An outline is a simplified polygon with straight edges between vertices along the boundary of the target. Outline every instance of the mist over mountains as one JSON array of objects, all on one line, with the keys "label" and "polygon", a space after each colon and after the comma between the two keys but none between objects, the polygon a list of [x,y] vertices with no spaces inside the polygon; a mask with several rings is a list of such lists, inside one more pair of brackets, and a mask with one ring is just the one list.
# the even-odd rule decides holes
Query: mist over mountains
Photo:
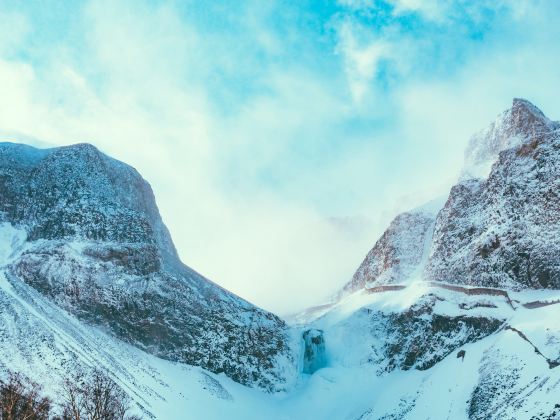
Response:
[{"label": "mist over mountains", "polygon": [[[44,150],[17,143],[0,143],[0,376],[17,371],[43,386],[45,395],[56,402],[67,375],[101,368],[132,402],[131,412],[150,418],[273,418],[376,419],[385,418],[554,419],[560,415],[557,398],[560,388],[560,271],[559,266],[560,202],[558,190],[560,175],[560,126],[525,99],[514,99],[512,106],[470,140],[460,178],[448,195],[397,216],[377,241],[352,278],[330,301],[284,320],[236,296],[189,268],[179,259],[170,234],[161,219],[151,187],[134,168],[107,156],[88,143]],[[333,220],[342,229],[355,228],[356,220]]]}]

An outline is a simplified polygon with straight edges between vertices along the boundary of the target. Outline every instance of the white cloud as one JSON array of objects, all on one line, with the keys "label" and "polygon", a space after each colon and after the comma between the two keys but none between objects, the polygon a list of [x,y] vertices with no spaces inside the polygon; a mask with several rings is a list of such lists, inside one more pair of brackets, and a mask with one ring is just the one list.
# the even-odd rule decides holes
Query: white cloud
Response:
[{"label": "white cloud", "polygon": [[[307,202],[288,202],[274,190],[255,184],[255,176],[263,172],[281,156],[290,157],[288,151],[306,136],[319,138],[325,133],[324,118],[334,121],[345,111],[317,76],[302,69],[278,68],[267,72],[264,91],[239,105],[227,115],[223,115],[209,104],[207,87],[198,77],[216,65],[234,65],[232,57],[209,57],[206,50],[217,40],[203,40],[192,27],[181,24],[170,9],[145,10],[104,2],[93,2],[87,10],[88,60],[96,68],[84,69],[77,66],[73,58],[53,50],[48,67],[38,69],[17,60],[0,62],[3,95],[0,101],[0,127],[6,132],[22,133],[56,144],[90,141],[111,155],[135,166],[152,184],[164,219],[185,262],[232,291],[269,309],[285,313],[319,302],[349,278],[371,241],[366,230],[348,236]],[[102,79],[98,85],[84,70],[92,71]],[[290,178],[290,162],[286,162],[283,176]],[[269,49],[275,41],[263,39]],[[238,180],[230,185],[227,181],[230,177]],[[235,173],[224,174],[231,166]]]},{"label": "white cloud", "polygon": [[390,58],[390,45],[383,40],[379,39],[363,41],[358,39],[359,37],[357,25],[346,21],[341,24],[338,30],[339,36],[339,42],[338,49],[344,58],[345,66],[345,70],[351,94],[354,101],[360,104],[368,93],[378,70],[379,65],[382,60]]},{"label": "white cloud", "polygon": [[30,27],[28,20],[21,14],[13,12],[0,12],[0,52],[3,54],[12,54],[17,48],[20,45],[24,42],[29,33]]},{"label": "white cloud", "polygon": [[448,12],[449,5],[447,1],[439,0],[391,0],[391,2],[394,6],[394,13],[398,14],[410,12],[417,12],[422,14],[427,18],[433,20],[443,20]]},{"label": "white cloud", "polygon": [[[516,96],[526,96],[552,114],[558,104],[555,92],[560,80],[555,49],[559,35],[550,18],[534,11],[525,16],[524,41],[509,39],[481,45],[476,54],[464,55],[462,68],[430,77],[431,65],[441,67],[443,58],[426,54],[437,40],[416,38],[391,21],[379,29],[346,15],[336,17],[335,34],[337,41],[327,52],[293,28],[280,35],[267,25],[274,8],[239,10],[230,23],[248,30],[234,34],[205,27],[193,12],[184,19],[172,5],[153,6],[139,2],[91,1],[83,20],[86,41],[80,52],[58,47],[45,52],[45,66],[12,56],[14,45],[27,39],[29,27],[21,17],[21,33],[0,48],[0,128],[5,132],[20,133],[59,145],[88,140],[115,157],[135,166],[152,183],[160,209],[185,262],[232,291],[269,309],[284,313],[319,302],[346,281],[393,215],[445,191],[457,173],[467,137],[490,120]],[[342,229],[328,217],[366,214],[368,222],[360,229]],[[336,51],[341,62],[328,69],[308,65]],[[304,50],[291,61],[288,44],[303,48],[309,41],[315,50]],[[384,65],[388,65],[396,82],[377,78]],[[427,7],[425,3],[402,3],[401,7]]]}]

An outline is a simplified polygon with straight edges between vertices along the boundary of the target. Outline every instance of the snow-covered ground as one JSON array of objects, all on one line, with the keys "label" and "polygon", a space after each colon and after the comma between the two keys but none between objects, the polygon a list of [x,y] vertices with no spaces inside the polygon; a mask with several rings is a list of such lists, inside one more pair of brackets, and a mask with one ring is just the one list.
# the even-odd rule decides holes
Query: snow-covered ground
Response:
[{"label": "snow-covered ground", "polygon": [[160,359],[118,340],[94,327],[86,325],[53,304],[32,288],[4,271],[4,267],[14,257],[25,237],[24,233],[8,224],[1,224],[0,230],[0,370],[4,375],[7,369],[21,372],[45,386],[45,392],[56,400],[61,379],[77,367],[99,366],[105,368],[119,384],[135,401],[135,410],[146,415],[162,419],[181,418],[261,418],[262,410],[255,410],[260,406],[265,409],[263,393],[240,385],[223,375],[218,376],[199,368]]},{"label": "snow-covered ground", "polygon": [[[560,395],[560,368],[550,368],[545,358],[556,360],[560,357],[560,304],[528,309],[522,306],[524,302],[556,299],[560,292],[519,292],[511,295],[516,304],[512,307],[503,296],[471,296],[417,282],[401,290],[372,293],[361,291],[346,297],[323,316],[304,325],[293,326],[296,335],[311,327],[324,331],[327,366],[310,375],[301,374],[296,384],[286,392],[270,394],[240,385],[224,375],[216,375],[199,368],[160,359],[122,342],[97,328],[84,324],[58,307],[32,288],[4,271],[4,266],[21,251],[25,233],[5,223],[0,228],[0,370],[19,370],[45,386],[45,391],[56,400],[60,378],[77,366],[100,366],[106,368],[135,402],[135,410],[145,416],[161,419],[402,419],[454,419],[476,418],[525,419],[552,413]],[[387,369],[381,352],[386,338],[376,333],[378,315],[403,314],[424,298],[432,303],[430,314],[419,316],[480,317],[500,320],[505,326],[480,340],[460,346],[465,352],[465,359],[457,358],[455,349],[427,370]],[[522,331],[531,343],[522,338],[515,330]],[[455,337],[449,337],[451,349]]]},{"label": "snow-covered ground", "polygon": [[[358,292],[346,298],[331,309],[328,314],[312,322],[313,327],[324,330],[330,366],[315,373],[319,378],[311,379],[302,394],[324,402],[319,409],[324,418],[362,418],[453,419],[476,418],[521,419],[546,418],[560,401],[560,367],[550,368],[546,359],[560,362],[560,303],[530,310],[515,302],[513,308],[503,296],[467,295],[417,282],[402,290],[377,293]],[[452,319],[475,318],[496,319],[503,323],[497,331],[480,340],[460,346],[427,370],[394,370],[388,373],[379,371],[373,358],[383,344],[372,330],[376,328],[371,313],[402,313],[427,296],[435,297],[433,307],[420,317],[440,316]],[[521,303],[558,296],[559,291],[538,292],[516,292],[512,298]],[[458,349],[466,351],[463,359],[457,357]],[[521,331],[531,342],[526,341],[515,330]],[[328,407],[333,398],[339,402]],[[452,341],[458,337],[451,336],[447,340]],[[388,340],[383,335],[381,341]]]}]

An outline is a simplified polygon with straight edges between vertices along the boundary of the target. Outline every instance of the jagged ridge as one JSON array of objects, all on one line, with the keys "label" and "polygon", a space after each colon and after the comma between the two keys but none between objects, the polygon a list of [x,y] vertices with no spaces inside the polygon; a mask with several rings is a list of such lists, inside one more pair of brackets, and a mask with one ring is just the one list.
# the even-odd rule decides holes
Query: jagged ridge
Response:
[{"label": "jagged ridge", "polygon": [[560,248],[558,237],[560,233],[560,196],[558,192],[558,180],[560,176],[560,136],[558,123],[548,120],[541,111],[527,101],[515,99],[511,109],[505,112],[487,133],[486,137],[474,138],[481,144],[499,144],[497,157],[487,178],[476,178],[464,179],[452,188],[447,203],[439,214],[435,229],[431,255],[426,270],[426,277],[432,280],[483,286],[518,289],[526,287],[533,288],[560,288],[560,265],[557,258]]},{"label": "jagged ridge", "polygon": [[[349,283],[344,287],[341,296],[365,287],[387,284],[407,284],[411,279],[411,274],[417,274],[417,280],[435,281],[479,286],[516,289],[526,288],[560,288],[560,265],[556,257],[560,251],[560,196],[558,192],[560,173],[560,123],[549,120],[539,109],[526,100],[515,98],[511,108],[503,112],[489,127],[472,137],[465,155],[465,164],[458,183],[453,187],[441,211],[429,214],[420,210],[415,210],[398,215],[367,256]],[[421,262],[422,246],[427,239],[428,258]]]}]

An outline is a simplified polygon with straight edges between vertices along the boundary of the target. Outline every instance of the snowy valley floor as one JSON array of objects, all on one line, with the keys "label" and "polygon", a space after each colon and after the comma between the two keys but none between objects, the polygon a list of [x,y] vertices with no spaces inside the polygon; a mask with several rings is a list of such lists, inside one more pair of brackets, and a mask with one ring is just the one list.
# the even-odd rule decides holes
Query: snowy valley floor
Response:
[{"label": "snowy valley floor", "polygon": [[[327,366],[310,375],[301,374],[287,391],[273,395],[239,385],[223,375],[216,375],[195,367],[165,361],[143,352],[77,320],[0,267],[0,372],[9,369],[20,371],[44,385],[49,395],[56,400],[60,380],[68,370],[80,366],[100,366],[106,368],[123,389],[134,399],[136,411],[148,418],[169,419],[392,419],[550,419],[555,418],[555,405],[560,403],[560,367],[551,367],[549,361],[560,361],[560,303],[528,309],[522,305],[528,302],[554,302],[560,298],[559,291],[510,293],[511,303],[502,296],[475,296],[418,283],[397,290],[374,293],[359,292],[332,306],[327,314],[293,327],[295,351],[302,353],[301,333],[307,328],[323,330],[326,346]],[[388,369],[382,351],[386,338],[379,333],[378,314],[393,315],[403,313],[423,299],[431,301],[430,311],[417,315],[426,319],[438,315],[448,318],[481,317],[500,320],[503,324],[498,330],[475,342],[456,346],[465,330],[454,336],[437,336],[441,347],[433,349],[439,361],[427,370]],[[10,245],[0,250],[1,264],[6,264],[23,241],[21,233],[8,226],[2,226],[0,243]],[[400,340],[399,332],[392,333],[389,326],[388,339]],[[457,349],[466,350],[464,360],[456,357]]]},{"label": "snowy valley floor", "polygon": [[[46,301],[35,292],[21,283],[15,287],[2,275],[0,280],[2,307],[2,366],[20,370],[44,384],[56,384],[65,367],[73,364],[100,365],[113,372],[117,381],[143,409],[145,414],[164,419],[178,418],[209,419],[349,419],[368,418],[453,419],[468,418],[469,400],[475,390],[489,380],[495,385],[498,404],[489,402],[489,408],[502,410],[497,418],[531,418],[542,413],[551,413],[560,393],[560,369],[550,369],[545,359],[514,330],[504,329],[481,340],[461,347],[467,352],[463,362],[454,351],[428,370],[394,370],[380,375],[376,365],[363,360],[363,349],[370,344],[371,337],[358,319],[350,317],[358,302],[343,304],[325,319],[318,321],[318,326],[324,327],[329,365],[311,375],[303,375],[289,392],[271,395],[239,385],[222,375],[215,375],[197,368],[158,359],[110,337],[94,328],[83,325]],[[509,325],[523,332],[544,355],[550,358],[558,357],[560,305],[514,311],[505,305],[497,310],[507,316]],[[410,296],[399,292],[366,296],[368,301],[361,309],[398,310],[398,305],[405,307]],[[442,311],[452,311],[450,302],[442,302]],[[53,386],[47,390],[55,397],[57,388]],[[355,342],[343,343],[350,335]],[[479,418],[487,418],[483,409]]]}]

